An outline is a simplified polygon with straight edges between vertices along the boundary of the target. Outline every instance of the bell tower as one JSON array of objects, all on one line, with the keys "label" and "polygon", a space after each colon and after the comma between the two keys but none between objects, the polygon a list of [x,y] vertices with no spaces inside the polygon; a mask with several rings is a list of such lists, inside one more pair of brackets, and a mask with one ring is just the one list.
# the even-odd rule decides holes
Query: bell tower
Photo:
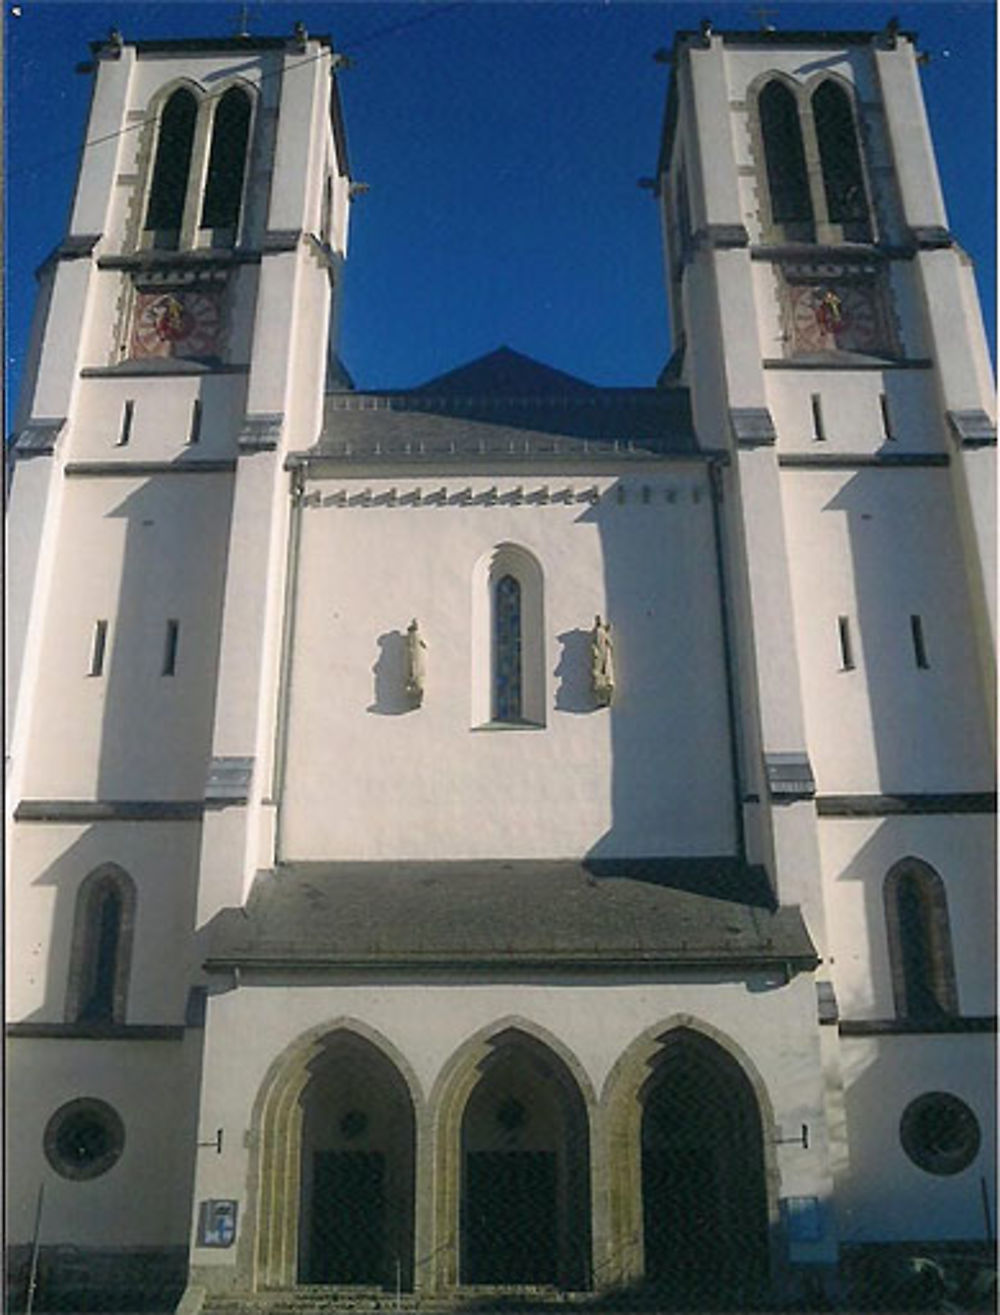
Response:
[{"label": "bell tower", "polygon": [[[19,564],[10,586],[8,621],[8,855],[22,922],[11,944],[10,1030],[20,1075],[12,1098],[25,1125],[24,1162],[10,1165],[22,1186],[10,1223],[13,1244],[31,1241],[30,1198],[47,1173],[46,1238],[56,1244],[80,1233],[72,1179],[87,1176],[62,1153],[74,1139],[105,1147],[87,1243],[112,1274],[137,1247],[157,1274],[187,1247],[201,1043],[195,938],[199,897],[239,902],[244,874],[269,862],[268,804],[289,498],[284,453],[316,441],[346,245],[350,183],[332,42],[298,27],[291,37],[128,41],[116,32],[92,47],[93,98],[67,234],[43,268],[30,365],[14,433],[10,547]],[[128,1211],[147,1175],[172,1184],[151,1211]],[[53,1098],[42,1111],[33,1094],[44,1088]]]},{"label": "bell tower", "polygon": [[[675,354],[663,379],[689,385],[700,443],[729,452],[720,485],[739,741],[739,787],[749,856],[770,870],[780,901],[800,904],[823,961],[817,980],[831,1129],[840,1200],[865,1199],[871,1217],[851,1219],[857,1238],[921,1186],[907,1160],[883,1181],[860,1159],[849,1165],[847,1144],[874,1133],[895,1147],[903,1111],[929,1087],[952,1092],[959,1064],[968,1108],[990,1109],[988,1047],[958,1051],[930,1040],[934,1021],[907,1003],[901,960],[911,953],[952,1031],[974,1031],[991,1011],[989,981],[975,967],[992,953],[971,925],[992,908],[993,716],[995,619],[994,476],[996,433],[992,381],[971,265],[949,228],[920,86],[917,39],[891,22],[883,32],[717,31],[707,22],[677,36],[658,175]],[[897,866],[918,863],[923,933],[903,932]],[[880,1101],[857,1076],[868,1064],[855,1037],[879,1034]],[[901,1235],[923,1236],[916,1206]],[[967,1209],[962,1225],[971,1237],[980,1224]],[[928,1036],[906,1052],[901,1034]],[[930,926],[945,928],[932,946]]]}]

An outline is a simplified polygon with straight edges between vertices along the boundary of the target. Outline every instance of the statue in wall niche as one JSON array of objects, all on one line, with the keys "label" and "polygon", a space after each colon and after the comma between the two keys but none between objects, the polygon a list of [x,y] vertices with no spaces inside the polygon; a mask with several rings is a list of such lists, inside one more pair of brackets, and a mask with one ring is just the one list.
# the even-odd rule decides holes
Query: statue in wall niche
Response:
[{"label": "statue in wall niche", "polygon": [[611,703],[614,691],[613,646],[610,623],[601,620],[600,615],[596,615],[593,629],[591,633],[591,684],[595,701],[601,706],[606,706]]},{"label": "statue in wall niche", "polygon": [[406,635],[406,692],[419,705],[422,701],[425,689],[426,667],[426,644],[420,634],[417,620],[414,618],[408,627]]}]

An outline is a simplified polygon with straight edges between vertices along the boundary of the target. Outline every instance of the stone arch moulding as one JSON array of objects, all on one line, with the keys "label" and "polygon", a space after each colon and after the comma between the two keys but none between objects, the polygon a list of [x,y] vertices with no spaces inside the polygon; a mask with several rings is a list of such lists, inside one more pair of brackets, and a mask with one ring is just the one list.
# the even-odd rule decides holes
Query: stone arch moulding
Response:
[{"label": "stone arch moulding", "polygon": [[[478,559],[473,571],[472,588],[472,689],[471,694],[472,726],[477,727],[496,725],[542,727],[546,719],[546,640],[544,616],[544,572],[538,557],[529,549],[519,544],[505,542],[496,545]],[[498,718],[495,713],[495,688],[497,677],[495,622],[495,588],[506,575],[512,577],[520,587],[520,644],[521,714],[516,718]]]},{"label": "stone arch moulding", "polygon": [[[311,1064],[342,1038],[368,1046],[395,1071],[407,1093],[412,1107],[416,1143],[414,1168],[418,1184],[422,1180],[421,1163],[425,1101],[418,1077],[402,1052],[378,1030],[353,1017],[341,1017],[311,1028],[291,1042],[270,1065],[259,1088],[251,1114],[245,1221],[236,1247],[237,1287],[253,1291],[295,1286],[298,1277],[303,1109],[300,1100],[312,1076]],[[415,1223],[415,1248],[420,1251],[422,1230],[417,1191],[418,1213]]]},{"label": "stone arch moulding", "polygon": [[[423,1283],[428,1290],[439,1291],[456,1286],[460,1278],[461,1238],[462,1146],[463,1118],[470,1098],[483,1075],[489,1060],[507,1045],[519,1045],[554,1068],[566,1091],[580,1100],[587,1128],[590,1212],[594,1211],[593,1168],[596,1148],[595,1137],[597,1103],[592,1081],[578,1058],[559,1038],[538,1023],[514,1014],[488,1024],[463,1042],[446,1062],[434,1084],[429,1101],[433,1192],[433,1224]],[[592,1227],[588,1270],[593,1271],[593,1240],[598,1228]]]},{"label": "stone arch moulding", "polygon": [[652,1026],[634,1039],[614,1064],[603,1085],[599,1106],[604,1129],[603,1180],[595,1185],[607,1198],[607,1233],[604,1254],[598,1258],[606,1287],[623,1287],[642,1282],[645,1276],[642,1174],[642,1146],[643,1094],[665,1056],[668,1043],[685,1035],[713,1044],[739,1069],[751,1089],[760,1117],[764,1179],[772,1277],[783,1261],[776,1253],[774,1240],[778,1233],[780,1176],[776,1145],[778,1131],[772,1104],[764,1080],[752,1060],[733,1039],[710,1024],[686,1013],[677,1013]]}]

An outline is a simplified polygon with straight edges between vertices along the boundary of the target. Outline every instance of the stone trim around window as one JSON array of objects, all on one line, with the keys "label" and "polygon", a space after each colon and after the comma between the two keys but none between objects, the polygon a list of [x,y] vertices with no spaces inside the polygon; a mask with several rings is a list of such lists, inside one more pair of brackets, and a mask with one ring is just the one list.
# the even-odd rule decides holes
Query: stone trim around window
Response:
[{"label": "stone trim around window", "polygon": [[[71,944],[64,1020],[69,1023],[92,1021],[122,1024],[126,1021],[127,995],[130,972],[136,908],[136,894],[134,882],[124,870],[114,863],[106,863],[93,870],[81,883],[77,895]],[[101,1020],[83,1020],[82,1013],[86,1009],[100,950],[98,921],[99,907],[98,896],[102,887],[113,886],[122,905],[115,948],[114,977],[110,1005],[110,1017]]]}]

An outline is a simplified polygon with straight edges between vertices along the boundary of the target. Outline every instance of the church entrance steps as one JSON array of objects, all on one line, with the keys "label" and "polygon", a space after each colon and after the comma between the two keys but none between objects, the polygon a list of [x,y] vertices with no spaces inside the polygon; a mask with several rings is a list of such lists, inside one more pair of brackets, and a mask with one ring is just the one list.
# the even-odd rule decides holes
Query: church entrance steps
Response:
[{"label": "church entrance steps", "polygon": [[252,1293],[231,1292],[207,1295],[200,1315],[351,1315],[355,1313],[380,1312],[388,1315],[455,1315],[459,1312],[475,1312],[479,1315],[502,1311],[505,1315],[527,1315],[537,1311],[550,1312],[554,1307],[581,1306],[594,1301],[594,1293],[568,1292],[545,1286],[470,1286],[437,1293],[396,1293],[390,1290],[366,1286],[303,1285],[299,1287]]}]

